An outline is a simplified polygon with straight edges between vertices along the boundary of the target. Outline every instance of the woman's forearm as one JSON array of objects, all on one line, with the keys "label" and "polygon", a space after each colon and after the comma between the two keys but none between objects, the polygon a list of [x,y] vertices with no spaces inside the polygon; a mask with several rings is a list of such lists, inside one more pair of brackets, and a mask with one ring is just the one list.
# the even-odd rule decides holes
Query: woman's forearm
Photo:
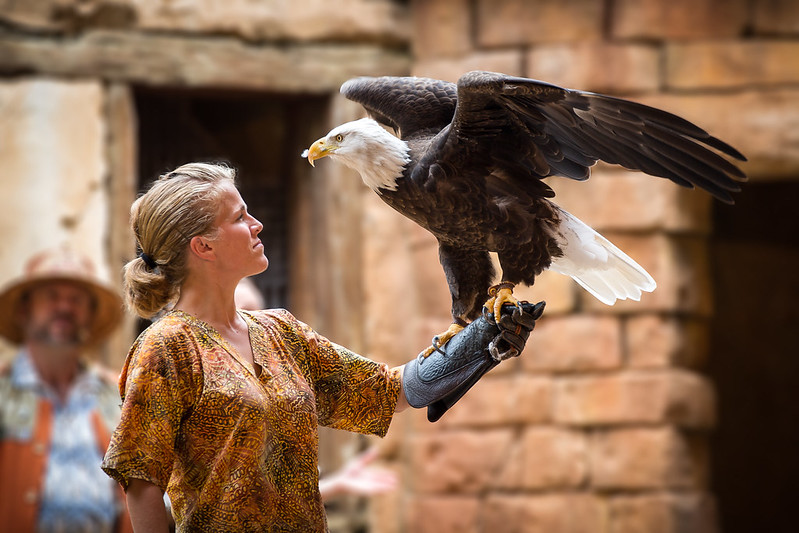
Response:
[{"label": "woman's forearm", "polygon": [[[401,412],[405,410],[410,407],[410,406],[405,395],[404,388],[402,384],[402,379],[399,380],[401,384],[397,404],[394,412]],[[400,376],[402,377],[405,369],[405,365],[400,366]]]},{"label": "woman's forearm", "polygon": [[169,523],[163,497],[163,493],[159,487],[147,481],[136,479],[131,479],[126,493],[127,503],[132,525],[135,533],[169,533]]}]

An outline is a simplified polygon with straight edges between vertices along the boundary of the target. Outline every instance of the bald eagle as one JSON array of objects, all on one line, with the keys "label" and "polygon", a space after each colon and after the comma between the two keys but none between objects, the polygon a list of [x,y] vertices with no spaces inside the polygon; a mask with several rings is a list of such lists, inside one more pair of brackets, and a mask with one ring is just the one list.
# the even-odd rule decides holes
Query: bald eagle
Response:
[{"label": "bald eagle", "polygon": [[[643,268],[602,236],[550,200],[555,192],[541,180],[554,175],[580,181],[588,179],[590,167],[600,160],[671,180],[681,186],[703,188],[723,202],[733,203],[731,192],[739,192],[746,175],[725,157],[746,161],[740,152],[691,123],[665,111],[610,96],[567,89],[536,80],[476,70],[463,75],[456,84],[428,78],[406,77],[353,78],[341,86],[342,95],[363,105],[370,117],[336,127],[302,154],[312,163],[326,155],[359,172],[365,184],[377,193],[384,202],[431,232],[438,239],[440,260],[451,293],[453,326],[440,338],[442,343],[480,313],[484,304],[498,312],[503,302],[516,302],[511,293],[515,284],[531,285],[542,271],[548,268],[569,276],[601,301],[610,305],[618,299],[640,299],[642,291],[652,291],[657,284]],[[496,252],[502,272],[498,285],[489,252]],[[378,121],[399,135],[392,135]]]}]

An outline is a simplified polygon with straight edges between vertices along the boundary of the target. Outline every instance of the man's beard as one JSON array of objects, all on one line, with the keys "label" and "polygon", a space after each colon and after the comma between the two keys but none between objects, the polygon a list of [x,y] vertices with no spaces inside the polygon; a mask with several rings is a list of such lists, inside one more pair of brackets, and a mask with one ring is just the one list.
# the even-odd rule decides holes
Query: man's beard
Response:
[{"label": "man's beard", "polygon": [[[28,330],[29,338],[52,347],[73,347],[83,345],[88,338],[89,332],[88,327],[78,325],[74,315],[70,313],[59,313],[54,315],[44,322],[30,325]],[[68,328],[61,325],[55,325],[56,321],[65,321],[69,323]]]}]

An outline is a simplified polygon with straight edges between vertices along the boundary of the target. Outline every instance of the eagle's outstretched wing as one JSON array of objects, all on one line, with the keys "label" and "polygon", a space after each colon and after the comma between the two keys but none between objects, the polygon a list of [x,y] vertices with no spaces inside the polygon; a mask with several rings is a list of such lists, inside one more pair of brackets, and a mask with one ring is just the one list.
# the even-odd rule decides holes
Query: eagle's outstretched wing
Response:
[{"label": "eagle's outstretched wing", "polygon": [[406,77],[387,77],[362,77],[349,80],[341,86],[340,91],[345,97],[362,105],[367,111],[370,117],[400,133],[403,139],[414,136],[422,132],[432,131],[436,133],[449,124],[454,116],[457,100],[457,86],[453,83],[428,78]]},{"label": "eagle's outstretched wing", "polygon": [[[447,142],[442,145],[441,155],[454,154],[454,147],[470,141],[488,145],[495,164],[512,172],[525,171],[541,177],[560,175],[576,179],[586,179],[588,167],[599,160],[669,179],[682,186],[703,188],[722,201],[732,203],[731,193],[741,190],[738,182],[747,180],[745,174],[719,153],[745,162],[745,157],[735,149],[688,121],[670,113],[638,103],[603,95],[566,89],[539,81],[487,72],[470,72],[461,77],[458,83],[458,104]],[[503,157],[505,151],[496,147],[512,145],[511,157]]]},{"label": "eagle's outstretched wing", "polygon": [[342,94],[362,104],[372,116],[400,131],[405,139],[419,132],[442,131],[433,141],[414,172],[414,179],[436,180],[443,176],[498,176],[525,189],[546,193],[546,187],[532,187],[529,181],[555,175],[580,180],[588,178],[588,168],[600,160],[668,179],[684,187],[701,187],[726,203],[733,203],[730,193],[740,191],[739,182],[747,180],[745,174],[724,156],[746,161],[741,153],[688,121],[670,113],[635,102],[598,94],[567,89],[540,81],[488,72],[476,71],[463,75],[456,85],[426,78],[360,78],[344,83]]}]

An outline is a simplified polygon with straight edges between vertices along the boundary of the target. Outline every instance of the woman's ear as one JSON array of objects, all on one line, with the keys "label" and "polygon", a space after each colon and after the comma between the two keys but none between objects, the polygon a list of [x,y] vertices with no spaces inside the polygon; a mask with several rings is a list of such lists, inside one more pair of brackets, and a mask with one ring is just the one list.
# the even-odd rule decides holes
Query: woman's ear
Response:
[{"label": "woman's ear", "polygon": [[201,236],[193,236],[190,241],[189,246],[190,252],[200,259],[206,261],[210,261],[215,259],[214,249],[211,241],[205,237]]}]

